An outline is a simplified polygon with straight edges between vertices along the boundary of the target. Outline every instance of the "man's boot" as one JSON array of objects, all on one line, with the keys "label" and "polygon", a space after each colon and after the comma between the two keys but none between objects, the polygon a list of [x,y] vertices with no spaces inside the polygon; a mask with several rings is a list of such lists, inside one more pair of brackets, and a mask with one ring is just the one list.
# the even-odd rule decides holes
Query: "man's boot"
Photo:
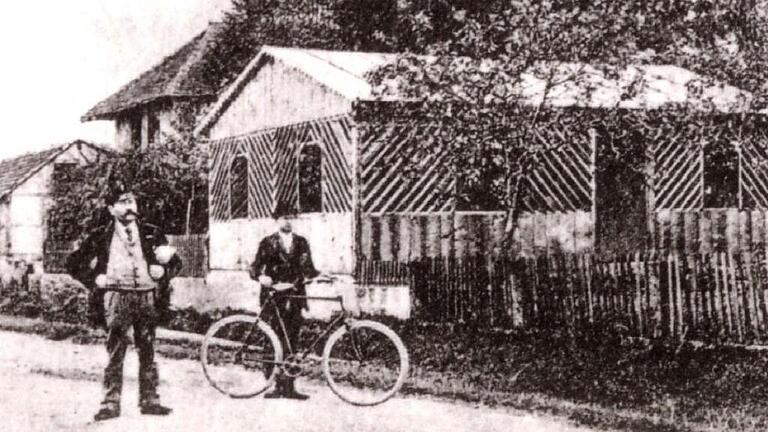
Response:
[{"label": "man's boot", "polygon": [[120,414],[120,409],[115,406],[103,405],[97,413],[95,414],[94,419],[96,421],[102,421],[118,417]]},{"label": "man's boot", "polygon": [[157,402],[151,402],[153,403],[140,404],[140,410],[141,414],[150,415],[164,416],[170,414],[172,411],[172,409],[164,406]]},{"label": "man's boot", "polygon": [[310,399],[308,395],[300,393],[296,391],[294,383],[294,379],[291,379],[286,382],[285,390],[283,396],[290,399],[299,400],[305,400]]},{"label": "man's boot", "polygon": [[285,386],[283,378],[278,377],[276,380],[275,386],[272,391],[269,392],[264,395],[264,399],[275,399],[283,397],[285,390]]}]

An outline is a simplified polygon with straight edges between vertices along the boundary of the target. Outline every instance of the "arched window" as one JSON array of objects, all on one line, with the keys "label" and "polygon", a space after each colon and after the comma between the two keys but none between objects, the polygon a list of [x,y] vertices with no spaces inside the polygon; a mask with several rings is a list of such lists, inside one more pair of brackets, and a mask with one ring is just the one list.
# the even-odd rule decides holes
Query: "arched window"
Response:
[{"label": "arched window", "polygon": [[231,219],[240,219],[248,217],[248,188],[247,184],[248,174],[248,159],[243,155],[238,155],[233,160],[230,167],[230,215]]},{"label": "arched window", "polygon": [[300,213],[322,212],[322,152],[319,146],[315,144],[306,144],[302,149],[299,155],[298,166],[298,201]]}]

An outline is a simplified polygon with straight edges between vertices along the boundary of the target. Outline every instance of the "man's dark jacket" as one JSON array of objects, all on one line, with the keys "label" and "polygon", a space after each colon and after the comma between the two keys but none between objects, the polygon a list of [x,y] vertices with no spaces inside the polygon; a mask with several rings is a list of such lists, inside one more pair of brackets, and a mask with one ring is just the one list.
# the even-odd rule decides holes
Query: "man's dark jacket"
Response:
[{"label": "man's dark jacket", "polygon": [[[315,268],[311,258],[311,254],[308,242],[304,237],[293,234],[291,250],[287,251],[282,247],[279,233],[274,233],[261,241],[255,258],[250,270],[251,279],[257,280],[259,276],[264,275],[269,276],[275,282],[285,282],[295,284],[299,295],[306,295],[304,279],[316,277],[319,273]],[[307,309],[306,299],[302,299],[300,303],[302,308]]]},{"label": "man's dark jacket", "polygon": [[[106,274],[111,244],[115,228],[115,220],[91,231],[81,244],[79,248],[70,255],[67,260],[67,268],[70,275],[88,288],[90,292],[89,301],[89,320],[93,326],[105,326],[103,298],[104,290],[98,289],[95,284],[96,277],[101,274]],[[183,264],[177,254],[170,261],[165,267],[165,274],[158,282],[158,291],[156,297],[156,306],[159,324],[167,320],[169,313],[171,289],[170,280],[178,274]],[[168,240],[158,227],[150,224],[137,222],[140,243],[147,265],[159,265],[154,252],[154,248],[168,244]],[[91,269],[91,262],[96,259],[96,266]]]}]

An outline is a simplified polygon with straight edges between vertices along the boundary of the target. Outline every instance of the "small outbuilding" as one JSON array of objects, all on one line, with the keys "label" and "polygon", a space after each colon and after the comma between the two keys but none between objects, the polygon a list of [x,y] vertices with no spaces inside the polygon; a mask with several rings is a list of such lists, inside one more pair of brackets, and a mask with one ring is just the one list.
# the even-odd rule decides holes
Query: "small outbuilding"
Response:
[{"label": "small outbuilding", "polygon": [[47,210],[52,202],[51,193],[58,180],[67,178],[67,172],[74,166],[92,161],[107,150],[93,144],[79,140],[67,144],[55,146],[43,151],[25,154],[14,158],[0,161],[0,266],[4,267],[4,273],[13,267],[25,266],[25,272],[42,273],[44,254],[48,237],[47,232]]}]

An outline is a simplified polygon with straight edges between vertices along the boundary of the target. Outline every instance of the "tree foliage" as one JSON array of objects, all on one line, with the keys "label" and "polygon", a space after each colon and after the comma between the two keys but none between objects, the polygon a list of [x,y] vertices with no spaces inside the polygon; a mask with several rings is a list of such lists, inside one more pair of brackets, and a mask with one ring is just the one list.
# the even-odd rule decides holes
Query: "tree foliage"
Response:
[{"label": "tree foliage", "polygon": [[56,242],[75,240],[93,228],[108,221],[111,217],[106,210],[104,198],[110,183],[118,179],[124,182],[136,195],[142,220],[158,225],[168,234],[182,234],[187,232],[187,221],[189,221],[189,233],[206,233],[208,224],[207,205],[208,164],[206,149],[199,143],[192,141],[169,140],[146,149],[136,149],[103,157],[84,165],[73,167],[65,181],[55,181],[53,202],[48,214],[49,228],[49,240]]},{"label": "tree foliage", "polygon": [[[642,1],[568,0],[556,1],[521,0],[509,2],[493,2],[483,11],[465,9],[457,2],[439,2],[450,6],[454,27],[450,35],[421,49],[414,47],[396,63],[373,75],[380,95],[403,97],[421,102],[422,116],[402,116],[416,128],[425,123],[440,125],[413,140],[419,150],[412,152],[411,165],[416,167],[431,153],[449,154],[449,164],[460,185],[455,191],[458,202],[476,197],[485,202],[498,202],[508,212],[507,235],[513,234],[518,213],[524,208],[529,176],[542,164],[543,156],[575,140],[588,139],[588,133],[602,130],[604,142],[617,142],[621,136],[634,129],[646,143],[663,131],[676,135],[690,131],[711,131],[701,111],[723,110],[719,98],[704,90],[710,87],[725,88],[717,82],[723,82],[753,93],[727,109],[735,113],[746,108],[756,110],[766,105],[764,92],[768,21],[765,4],[756,1],[732,2],[697,0],[671,1]],[[642,73],[628,80],[621,72],[649,64],[682,66],[700,75],[683,88],[697,106],[684,103],[662,109],[642,109],[627,115],[618,105],[643,93],[651,83]],[[620,95],[613,106],[600,106],[599,115],[586,114],[602,87],[595,84],[595,74],[619,83]],[[432,23],[413,18],[412,27],[429,28]],[[563,102],[563,88],[580,89]],[[642,171],[647,155],[629,169]],[[538,80],[537,97],[531,97],[532,80]],[[709,137],[700,135],[700,145],[706,145]],[[489,201],[488,190],[495,198]]]}]

